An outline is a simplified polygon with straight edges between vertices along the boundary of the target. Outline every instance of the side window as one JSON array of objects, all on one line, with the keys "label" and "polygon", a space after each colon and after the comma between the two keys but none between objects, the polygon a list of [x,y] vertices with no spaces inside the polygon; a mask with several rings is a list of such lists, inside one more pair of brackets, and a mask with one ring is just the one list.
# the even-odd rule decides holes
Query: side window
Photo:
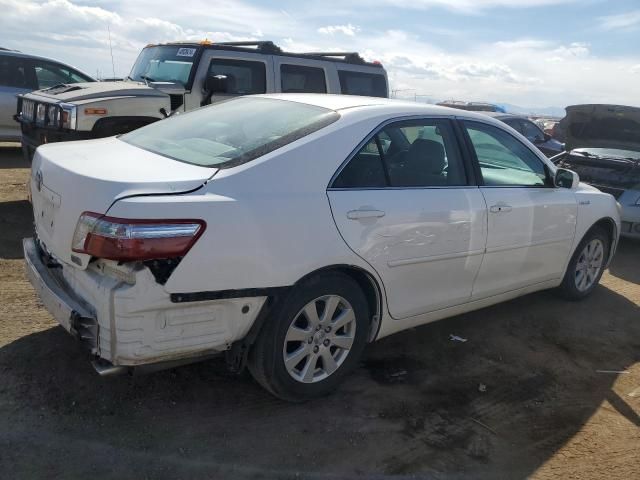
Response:
[{"label": "side window", "polygon": [[9,56],[0,56],[0,85],[2,86],[16,88],[33,88],[34,86],[30,84],[26,64],[22,58]]},{"label": "side window", "polygon": [[283,64],[280,66],[281,84],[281,91],[287,93],[327,93],[324,69],[320,68],[296,65]]},{"label": "side window", "polygon": [[544,133],[533,123],[527,120],[522,120],[523,128],[523,134],[530,142],[534,143],[539,143],[544,141]]},{"label": "side window", "polygon": [[445,120],[421,120],[395,123],[378,132],[351,160],[344,168],[333,184],[336,188],[393,187],[439,187],[468,185],[463,162],[450,123]]},{"label": "side window", "polygon": [[383,97],[387,97],[387,85],[384,75],[350,71],[344,70],[338,70],[339,77],[341,88],[341,92],[344,94]]},{"label": "side window", "polygon": [[[467,184],[467,180],[462,159],[455,139],[455,135],[449,122],[445,120],[421,120],[393,124],[385,128],[383,132],[392,140],[388,151],[393,151],[393,155],[386,155],[384,159],[390,182],[391,187],[424,187],[447,186],[463,186]],[[401,148],[390,149],[395,141]]]},{"label": "side window", "polygon": [[208,75],[225,75],[227,78],[228,94],[235,94],[240,95],[266,93],[266,70],[264,62],[226,59],[213,59],[209,67]]},{"label": "side window", "polygon": [[522,125],[520,119],[514,118],[508,118],[504,120],[505,124],[514,129],[518,132],[522,134],[523,134]]},{"label": "side window", "polygon": [[376,136],[374,136],[349,162],[343,169],[335,180],[332,186],[335,188],[374,188],[386,187],[388,184],[381,153],[379,149]]},{"label": "side window", "polygon": [[89,81],[89,79],[66,67],[58,64],[48,62],[34,61],[35,72],[38,84],[38,88],[42,89],[65,83],[75,83]]},{"label": "side window", "polygon": [[466,121],[464,123],[478,160],[485,185],[492,186],[544,186],[549,185],[547,171],[543,162],[527,147],[510,134],[499,128],[481,123]]}]

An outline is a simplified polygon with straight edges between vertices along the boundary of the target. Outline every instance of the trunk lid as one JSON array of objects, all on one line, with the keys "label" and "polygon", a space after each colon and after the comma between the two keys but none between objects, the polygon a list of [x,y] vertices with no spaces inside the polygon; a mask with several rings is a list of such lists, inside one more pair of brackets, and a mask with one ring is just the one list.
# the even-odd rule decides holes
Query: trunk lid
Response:
[{"label": "trunk lid", "polygon": [[59,260],[79,268],[86,268],[90,258],[86,255],[72,253],[71,246],[76,224],[81,214],[86,211],[105,214],[116,199],[138,195],[177,194],[189,192],[197,189],[216,173],[217,169],[198,166],[176,161],[141,149],[112,137],[96,140],[48,144],[39,147],[33,161],[30,182],[30,188],[34,213],[36,235],[46,250]]},{"label": "trunk lid", "polygon": [[566,108],[566,117],[561,121],[566,137],[566,150],[570,151],[579,147],[602,148],[610,148],[640,151],[640,108],[636,107],[600,104],[570,106]]}]

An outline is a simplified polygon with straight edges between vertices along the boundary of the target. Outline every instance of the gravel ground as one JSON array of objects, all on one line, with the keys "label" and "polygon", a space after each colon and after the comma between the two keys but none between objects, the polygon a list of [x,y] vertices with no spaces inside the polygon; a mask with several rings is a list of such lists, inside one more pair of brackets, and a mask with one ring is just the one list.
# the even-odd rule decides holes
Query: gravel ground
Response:
[{"label": "gravel ground", "polygon": [[[228,375],[221,360],[214,360],[145,376],[100,378],[92,371],[85,353],[44,311],[24,277],[20,240],[31,233],[31,214],[24,185],[28,175],[17,148],[0,146],[0,477],[5,478],[331,478],[551,478],[640,478],[640,243],[623,242],[610,270],[604,275],[601,286],[585,302],[569,303],[546,291],[398,334],[369,346],[360,368],[333,396],[301,405],[286,404],[265,393],[248,375]],[[450,341],[450,333],[468,339],[465,343]]]}]

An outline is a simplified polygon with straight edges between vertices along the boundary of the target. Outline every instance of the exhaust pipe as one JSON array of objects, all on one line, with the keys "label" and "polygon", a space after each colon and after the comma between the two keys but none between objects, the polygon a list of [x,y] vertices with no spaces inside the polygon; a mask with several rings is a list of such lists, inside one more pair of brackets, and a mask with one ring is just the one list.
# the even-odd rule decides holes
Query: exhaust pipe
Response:
[{"label": "exhaust pipe", "polygon": [[92,365],[97,373],[101,376],[108,376],[123,375],[129,372],[130,367],[124,366],[116,366],[107,361],[103,359],[98,358],[91,361]]}]

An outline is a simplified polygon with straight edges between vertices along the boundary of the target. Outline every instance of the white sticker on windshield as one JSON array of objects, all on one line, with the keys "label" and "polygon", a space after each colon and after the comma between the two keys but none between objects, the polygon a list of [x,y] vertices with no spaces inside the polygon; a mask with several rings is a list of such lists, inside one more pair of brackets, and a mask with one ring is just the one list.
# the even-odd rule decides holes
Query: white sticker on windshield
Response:
[{"label": "white sticker on windshield", "polygon": [[176,55],[178,56],[187,57],[193,57],[196,51],[196,48],[186,48],[182,47],[184,48],[179,48]]}]

